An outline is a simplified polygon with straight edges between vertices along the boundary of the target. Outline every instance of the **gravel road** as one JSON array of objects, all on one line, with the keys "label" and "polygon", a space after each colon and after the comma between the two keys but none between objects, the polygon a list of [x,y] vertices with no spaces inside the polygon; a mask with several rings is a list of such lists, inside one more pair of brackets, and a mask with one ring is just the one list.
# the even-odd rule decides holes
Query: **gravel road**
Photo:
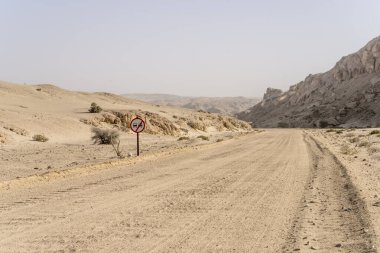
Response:
[{"label": "gravel road", "polygon": [[372,244],[373,234],[370,221],[353,185],[342,167],[329,152],[320,148],[316,142],[301,130],[268,130],[262,133],[251,134],[214,144],[182,150],[173,154],[141,159],[127,166],[116,166],[106,169],[88,170],[84,173],[70,176],[45,175],[44,180],[26,180],[0,191],[0,252],[294,252],[377,252]]}]

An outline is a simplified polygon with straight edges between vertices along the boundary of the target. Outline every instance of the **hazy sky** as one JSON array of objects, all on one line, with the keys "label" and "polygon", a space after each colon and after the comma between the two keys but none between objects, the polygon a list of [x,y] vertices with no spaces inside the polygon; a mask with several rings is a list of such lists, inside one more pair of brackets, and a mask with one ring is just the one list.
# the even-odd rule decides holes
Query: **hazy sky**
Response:
[{"label": "hazy sky", "polygon": [[133,1],[99,0],[0,0],[0,80],[22,83],[52,83],[68,89],[91,91],[105,91],[119,93],[164,93],[199,96],[262,96],[267,86],[284,89],[302,80],[309,74],[327,71],[343,56],[356,51],[373,38],[380,35],[380,0],[374,0],[249,0],[137,0]]}]

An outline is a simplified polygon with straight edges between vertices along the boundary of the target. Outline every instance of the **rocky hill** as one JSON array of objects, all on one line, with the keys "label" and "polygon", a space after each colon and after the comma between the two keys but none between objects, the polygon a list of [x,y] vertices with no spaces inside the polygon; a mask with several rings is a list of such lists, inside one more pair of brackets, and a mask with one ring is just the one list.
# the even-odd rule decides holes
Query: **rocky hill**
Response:
[{"label": "rocky hill", "polygon": [[229,115],[233,115],[246,110],[251,107],[258,103],[261,99],[257,98],[237,97],[188,97],[172,95],[164,94],[125,94],[124,96],[135,99],[154,104],[161,105],[181,107],[190,109],[201,110],[214,113],[219,113]]},{"label": "rocky hill", "polygon": [[380,36],[371,41],[363,48],[357,52],[344,57],[330,70],[324,73],[307,76],[305,80],[290,87],[288,91],[284,92],[277,89],[268,88],[261,102],[249,109],[239,114],[238,117],[251,122],[258,127],[380,127]]}]

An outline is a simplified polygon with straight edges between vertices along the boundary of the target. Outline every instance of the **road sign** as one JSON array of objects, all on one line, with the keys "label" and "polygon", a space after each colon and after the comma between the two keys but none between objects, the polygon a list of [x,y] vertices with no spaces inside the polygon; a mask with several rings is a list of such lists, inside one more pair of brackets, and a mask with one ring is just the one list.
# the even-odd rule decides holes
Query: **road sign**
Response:
[{"label": "road sign", "polygon": [[139,133],[141,133],[145,128],[145,121],[139,117],[135,117],[137,118],[132,119],[130,123],[130,127],[133,132],[137,133],[137,155],[138,157],[140,153],[139,144]]},{"label": "road sign", "polygon": [[131,130],[136,133],[140,133],[140,132],[144,131],[145,127],[145,121],[142,119],[138,117],[136,118],[135,118],[131,121],[130,126]]}]

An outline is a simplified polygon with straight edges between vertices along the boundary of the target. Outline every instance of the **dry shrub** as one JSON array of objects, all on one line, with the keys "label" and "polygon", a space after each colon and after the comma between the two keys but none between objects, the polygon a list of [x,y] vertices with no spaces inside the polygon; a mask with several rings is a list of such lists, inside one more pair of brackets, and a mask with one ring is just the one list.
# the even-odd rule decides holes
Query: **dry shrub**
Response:
[{"label": "dry shrub", "polygon": [[352,155],[357,153],[357,150],[353,148],[352,149],[349,145],[345,144],[342,146],[341,146],[340,150],[342,154],[348,155]]},{"label": "dry shrub", "polygon": [[189,140],[190,140],[190,138],[186,136],[181,136],[183,137],[180,137],[179,136],[178,141]]},{"label": "dry shrub", "polygon": [[376,147],[368,147],[368,149],[367,149],[369,154],[371,155],[379,152],[380,150],[380,148]]},{"label": "dry shrub", "polygon": [[44,136],[46,135],[41,134],[37,134],[32,137],[33,141],[42,142],[47,142],[49,140],[48,137]]},{"label": "dry shrub", "polygon": [[222,142],[224,140],[221,138],[219,139],[217,139],[216,142]]},{"label": "dry shrub", "polygon": [[358,146],[361,147],[370,147],[372,144],[370,142],[366,141],[363,141],[359,143]]},{"label": "dry shrub", "polygon": [[10,131],[22,136],[27,136],[28,134],[28,132],[24,129],[18,127],[12,126],[4,126],[3,128]]},{"label": "dry shrub", "polygon": [[94,144],[115,144],[119,141],[119,137],[120,135],[118,131],[111,129],[92,128],[93,135],[91,139],[94,141]]},{"label": "dry shrub", "polygon": [[116,154],[119,158],[124,158],[124,157],[120,148],[120,135],[118,131],[110,129],[107,129],[93,128],[92,131],[94,135],[92,137],[93,142],[94,140],[94,144],[111,144]]},{"label": "dry shrub", "polygon": [[198,136],[197,138],[207,141],[209,141],[209,137],[202,135]]},{"label": "dry shrub", "polygon": [[8,140],[7,135],[5,133],[1,133],[0,131],[0,143],[4,143],[3,144],[7,142]]},{"label": "dry shrub", "polygon": [[353,137],[355,138],[351,138],[349,141],[352,143],[356,143],[360,141],[360,138],[358,137]]}]

